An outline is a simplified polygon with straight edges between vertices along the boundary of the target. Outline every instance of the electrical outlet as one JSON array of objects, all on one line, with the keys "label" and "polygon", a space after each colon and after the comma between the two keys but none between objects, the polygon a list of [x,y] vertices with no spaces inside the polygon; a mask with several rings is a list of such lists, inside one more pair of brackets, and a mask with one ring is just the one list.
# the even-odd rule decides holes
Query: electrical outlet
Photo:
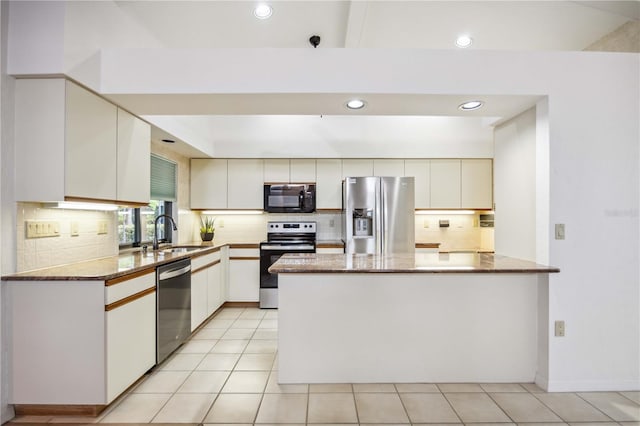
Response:
[{"label": "electrical outlet", "polygon": [[557,321],[555,321],[555,336],[558,337],[564,337],[565,335],[565,322],[561,320]]},{"label": "electrical outlet", "polygon": [[79,236],[79,222],[77,221],[71,221],[70,224],[70,235],[73,236]]},{"label": "electrical outlet", "polygon": [[555,239],[558,240],[564,240],[565,238],[565,224],[555,224]]},{"label": "electrical outlet", "polygon": [[423,224],[423,228],[429,228],[429,223],[428,219],[424,219]]},{"label": "electrical outlet", "polygon": [[333,228],[334,226],[335,228],[335,221],[334,219],[330,219],[329,224],[329,226]]},{"label": "electrical outlet", "polygon": [[108,224],[106,220],[102,220],[98,221],[98,235],[108,234]]},{"label": "electrical outlet", "polygon": [[220,228],[224,228],[225,224],[223,219],[222,219],[218,221],[218,225]]}]

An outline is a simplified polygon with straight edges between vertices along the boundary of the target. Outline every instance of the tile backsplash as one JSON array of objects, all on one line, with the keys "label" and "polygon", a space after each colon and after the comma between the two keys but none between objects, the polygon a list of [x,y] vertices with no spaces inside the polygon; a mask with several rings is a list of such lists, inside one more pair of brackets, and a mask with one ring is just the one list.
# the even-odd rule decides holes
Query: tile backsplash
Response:
[{"label": "tile backsplash", "polygon": [[[43,208],[40,203],[17,203],[16,268],[17,272],[42,268],[110,256],[118,255],[117,213],[113,211],[91,211]],[[59,223],[59,236],[38,238],[26,238],[25,222],[30,220],[54,221]],[[107,234],[98,234],[98,226],[100,222],[107,222]],[[78,235],[71,236],[71,225],[73,221],[78,224]]]},{"label": "tile backsplash", "polygon": [[[493,236],[493,228],[481,228],[478,224],[478,213],[472,214],[430,215],[415,215],[415,234],[416,242],[431,243],[440,243],[440,250],[446,251],[453,250],[479,250],[494,251]],[[439,220],[448,220],[450,227],[439,227]]]},{"label": "tile backsplash", "polygon": [[[17,203],[17,272],[36,269],[99,258],[118,254],[117,213],[113,212],[58,209],[44,208],[40,203]],[[328,212],[301,215],[278,214],[216,215],[216,223],[215,242],[257,243],[266,239],[266,225],[268,221],[317,221],[317,240],[342,240],[342,213]],[[441,243],[440,249],[445,251],[454,250],[493,250],[493,228],[479,228],[477,214],[466,214],[462,215],[415,215],[415,232],[416,242],[431,243]],[[178,243],[185,244],[199,241],[199,223],[200,214],[186,209],[178,209]],[[33,238],[26,238],[25,222],[30,220],[55,221],[59,223],[60,235],[55,237]],[[107,222],[107,234],[98,234],[98,226],[100,222]],[[71,236],[71,222],[78,223],[78,236]],[[449,220],[450,226],[446,228],[439,228],[440,219]]]}]

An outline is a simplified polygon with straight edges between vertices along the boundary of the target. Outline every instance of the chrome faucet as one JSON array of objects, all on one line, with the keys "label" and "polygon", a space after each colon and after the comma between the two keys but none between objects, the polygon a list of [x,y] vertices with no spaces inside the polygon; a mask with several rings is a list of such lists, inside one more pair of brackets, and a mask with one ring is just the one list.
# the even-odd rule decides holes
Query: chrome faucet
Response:
[{"label": "chrome faucet", "polygon": [[158,239],[158,231],[157,227],[159,219],[163,217],[167,218],[171,221],[172,225],[174,231],[177,230],[177,227],[174,220],[171,216],[164,214],[160,215],[159,215],[155,218],[154,225],[154,229],[153,246],[153,250],[158,250],[159,246]]}]

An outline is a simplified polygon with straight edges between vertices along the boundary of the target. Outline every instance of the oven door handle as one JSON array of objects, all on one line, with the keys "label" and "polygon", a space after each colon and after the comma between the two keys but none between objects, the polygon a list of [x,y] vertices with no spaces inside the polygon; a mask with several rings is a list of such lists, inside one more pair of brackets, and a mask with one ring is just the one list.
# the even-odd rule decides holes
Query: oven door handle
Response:
[{"label": "oven door handle", "polygon": [[259,248],[262,250],[276,250],[280,251],[285,250],[297,251],[302,250],[311,250],[315,249],[315,245],[300,245],[292,246],[270,245],[263,245]]}]

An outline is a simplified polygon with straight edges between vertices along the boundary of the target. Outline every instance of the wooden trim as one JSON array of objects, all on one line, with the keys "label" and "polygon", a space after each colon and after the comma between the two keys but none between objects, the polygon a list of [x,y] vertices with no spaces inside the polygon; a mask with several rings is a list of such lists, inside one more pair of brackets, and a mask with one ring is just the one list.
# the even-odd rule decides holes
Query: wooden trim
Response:
[{"label": "wooden trim", "polygon": [[228,301],[223,304],[221,308],[233,308],[242,307],[259,308],[259,302],[230,302]]},{"label": "wooden trim", "polygon": [[415,248],[440,248],[438,247],[442,244],[438,243],[415,243]]},{"label": "wooden trim", "polygon": [[146,296],[157,291],[155,286],[129,296],[117,301],[105,306],[105,311],[110,311],[132,302],[136,300]]},{"label": "wooden trim", "polygon": [[65,196],[63,201],[78,202],[85,202],[107,204],[116,204],[122,206],[141,207],[148,206],[148,203],[139,202],[133,201],[117,200],[99,199],[85,197],[81,197]]},{"label": "wooden trim", "polygon": [[260,243],[232,243],[228,245],[230,249],[234,249],[251,248],[256,248],[256,249],[260,247]]},{"label": "wooden trim", "polygon": [[260,260],[260,257],[230,257],[229,260]]},{"label": "wooden trim", "polygon": [[341,213],[342,211],[342,209],[338,208],[316,208],[316,211],[319,212],[323,212],[332,213],[330,212]]},{"label": "wooden trim", "polygon": [[481,212],[479,211],[492,211],[492,208],[475,208],[471,207],[467,208],[448,208],[442,207],[444,208],[417,208],[416,207],[415,212],[424,211],[475,211]]},{"label": "wooden trim", "polygon": [[338,248],[343,249],[344,247],[344,243],[317,243],[316,246],[317,249],[334,248]]},{"label": "wooden trim", "polygon": [[43,416],[47,415],[54,416],[90,416],[94,417],[99,415],[108,405],[56,405],[34,404],[16,404],[14,406],[15,414],[20,416],[27,415]]},{"label": "wooden trim", "polygon": [[294,182],[264,182],[263,185],[316,185],[316,182],[301,182],[298,181]]},{"label": "wooden trim", "polygon": [[[195,258],[200,257],[215,253],[220,251],[220,249],[224,246],[216,246],[218,247],[210,246],[202,246],[203,251],[195,253],[190,257]],[[196,246],[199,247],[201,246]]]},{"label": "wooden trim", "polygon": [[105,282],[105,286],[109,286],[117,284],[137,278],[148,274],[155,273],[155,268],[150,268],[138,271],[125,275],[108,280]]},{"label": "wooden trim", "polygon": [[195,273],[199,272],[203,270],[221,263],[221,260],[218,259],[218,260],[212,262],[194,270],[192,270],[192,274]]}]

